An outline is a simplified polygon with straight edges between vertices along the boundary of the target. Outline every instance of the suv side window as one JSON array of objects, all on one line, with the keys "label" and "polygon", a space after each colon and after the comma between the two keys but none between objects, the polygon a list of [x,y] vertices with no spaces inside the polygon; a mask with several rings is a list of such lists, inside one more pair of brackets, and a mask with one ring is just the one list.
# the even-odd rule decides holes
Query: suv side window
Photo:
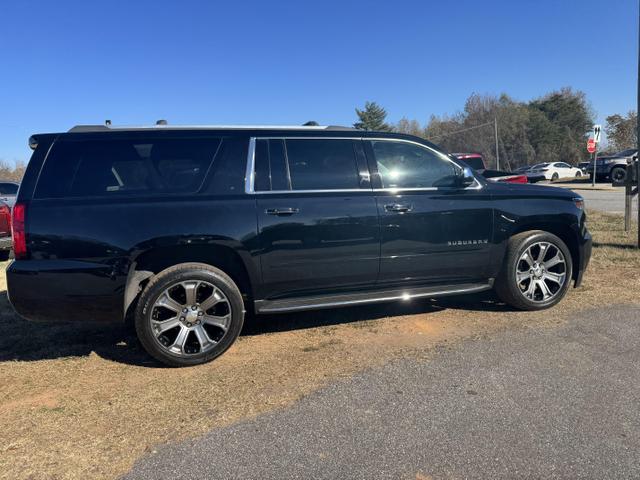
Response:
[{"label": "suv side window", "polygon": [[290,190],[290,185],[283,139],[257,139],[255,148],[255,176],[254,187],[255,191],[271,191]]},{"label": "suv side window", "polygon": [[352,139],[286,139],[286,150],[292,190],[299,190],[356,189],[360,188],[358,171]]},{"label": "suv side window", "polygon": [[140,140],[134,139],[113,138],[108,139],[68,141],[62,140],[55,143],[45,162],[35,193],[36,198],[51,198],[154,194],[159,193],[193,193],[199,190],[220,143],[220,138],[169,138]]},{"label": "suv side window", "polygon": [[455,186],[459,167],[443,155],[424,147],[409,143],[396,141],[376,140],[370,142],[375,158],[383,188],[426,188],[449,187]]}]

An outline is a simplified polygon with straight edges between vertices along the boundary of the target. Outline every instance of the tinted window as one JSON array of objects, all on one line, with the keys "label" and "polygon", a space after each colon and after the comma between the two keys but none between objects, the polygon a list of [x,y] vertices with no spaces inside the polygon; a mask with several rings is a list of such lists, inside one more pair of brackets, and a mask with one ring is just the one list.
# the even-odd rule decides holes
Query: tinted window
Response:
[{"label": "tinted window", "polygon": [[484,170],[485,166],[482,158],[480,157],[471,157],[467,158],[463,158],[457,159],[461,162],[468,166],[474,170]]},{"label": "tinted window", "polygon": [[192,193],[198,190],[220,143],[219,139],[163,139],[144,141],[121,139],[74,141],[64,141],[56,142],[45,162],[36,191],[36,197],[43,198],[51,197],[106,196],[133,194],[176,193]]},{"label": "tinted window", "polygon": [[11,183],[0,183],[0,194],[7,195],[16,195],[18,190],[18,185]]},{"label": "tinted window", "polygon": [[292,189],[297,190],[342,189],[359,189],[359,178],[352,140],[306,139],[302,140],[292,139],[286,139],[286,149]]},{"label": "tinted window", "polygon": [[380,141],[371,142],[383,188],[416,188],[449,187],[454,186],[458,167],[444,156],[426,148],[416,145],[402,142]]},{"label": "tinted window", "polygon": [[256,139],[255,162],[255,170],[254,191],[286,190],[290,189],[287,170],[287,165],[284,147],[283,140],[279,139]]},{"label": "tinted window", "polygon": [[218,151],[215,156],[215,160],[211,168],[212,172],[209,176],[209,184],[205,187],[207,192],[213,194],[225,195],[234,194],[242,194],[244,191],[246,167],[247,149],[248,142],[246,138],[238,137],[237,138],[229,137],[223,139]]}]

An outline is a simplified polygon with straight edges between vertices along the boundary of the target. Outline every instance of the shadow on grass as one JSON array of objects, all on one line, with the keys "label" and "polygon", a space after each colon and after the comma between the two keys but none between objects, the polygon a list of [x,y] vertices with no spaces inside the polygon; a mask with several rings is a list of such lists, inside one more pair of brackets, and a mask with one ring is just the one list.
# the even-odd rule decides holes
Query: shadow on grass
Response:
[{"label": "shadow on grass", "polygon": [[595,248],[602,247],[606,247],[619,249],[626,250],[638,250],[638,247],[635,245],[627,244],[600,242],[593,242],[593,247]]},{"label": "shadow on grass", "polygon": [[[27,321],[15,314],[7,299],[6,292],[0,292],[0,362],[13,361],[31,361],[71,357],[84,357],[94,352],[102,358],[126,364],[158,368],[163,365],[148,356],[137,340],[133,326],[122,323],[105,324],[89,323],[44,323]],[[402,302],[394,302],[287,314],[248,316],[242,332],[242,336],[249,336],[368,321],[397,316],[434,313],[444,309],[459,309],[491,312],[500,311],[509,311],[510,307],[499,302],[491,292],[479,294]]]}]

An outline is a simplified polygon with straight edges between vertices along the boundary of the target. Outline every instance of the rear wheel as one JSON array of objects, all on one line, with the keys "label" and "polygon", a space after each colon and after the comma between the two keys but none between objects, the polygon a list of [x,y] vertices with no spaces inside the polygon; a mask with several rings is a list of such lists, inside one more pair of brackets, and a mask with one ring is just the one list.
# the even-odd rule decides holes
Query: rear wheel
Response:
[{"label": "rear wheel", "polygon": [[143,292],[136,310],[135,326],[138,337],[147,352],[161,362],[171,366],[187,366],[208,362],[226,351],[236,339],[241,331],[244,319],[244,311],[241,293],[231,278],[219,269],[205,264],[193,263],[185,263],[170,268],[157,275],[147,286]]},{"label": "rear wheel", "polygon": [[555,173],[553,173],[552,176],[551,180],[553,181],[558,180],[559,176],[557,172]]},{"label": "rear wheel", "polygon": [[576,178],[580,178],[582,176],[582,172],[581,171],[577,171],[575,175]]},{"label": "rear wheel", "polygon": [[517,234],[509,240],[506,257],[501,272],[496,280],[495,287],[497,294],[505,303],[522,310],[539,310],[551,307],[559,302],[567,292],[572,276],[572,258],[569,250],[563,241],[551,233],[540,231],[530,231]]},{"label": "rear wheel", "polygon": [[614,167],[611,172],[610,176],[612,181],[618,183],[623,183],[625,182],[627,173],[626,168],[622,167]]}]

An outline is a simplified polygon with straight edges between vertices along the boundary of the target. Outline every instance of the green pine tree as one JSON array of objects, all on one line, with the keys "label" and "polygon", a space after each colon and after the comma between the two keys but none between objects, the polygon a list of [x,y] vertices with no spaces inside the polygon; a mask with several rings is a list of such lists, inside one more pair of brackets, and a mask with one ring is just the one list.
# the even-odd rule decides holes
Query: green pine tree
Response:
[{"label": "green pine tree", "polygon": [[387,113],[385,109],[374,102],[367,101],[363,110],[356,108],[356,113],[359,119],[354,125],[355,128],[366,130],[385,131],[390,131],[391,129],[389,125],[385,123]]}]

